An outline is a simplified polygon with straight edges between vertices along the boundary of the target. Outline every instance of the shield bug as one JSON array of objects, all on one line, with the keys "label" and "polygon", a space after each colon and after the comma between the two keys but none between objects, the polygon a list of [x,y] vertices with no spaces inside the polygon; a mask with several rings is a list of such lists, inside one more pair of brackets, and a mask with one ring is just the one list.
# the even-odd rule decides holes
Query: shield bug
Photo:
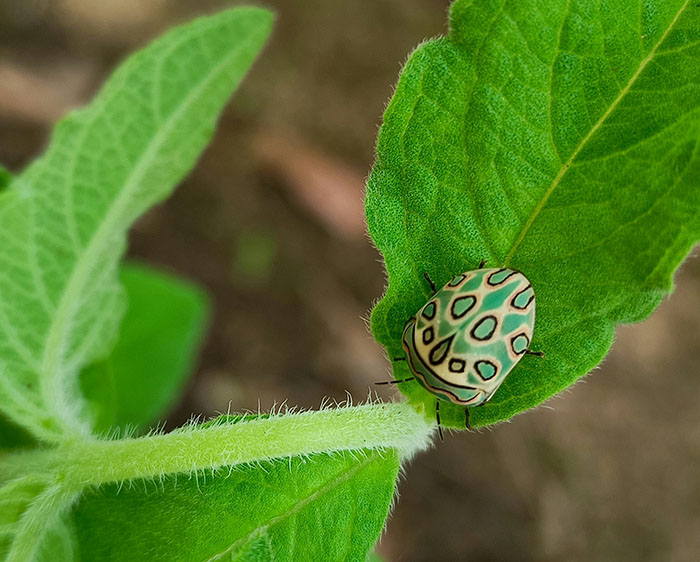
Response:
[{"label": "shield bug", "polygon": [[405,382],[414,378],[427,390],[437,397],[436,416],[440,432],[439,404],[441,399],[465,407],[466,428],[468,424],[469,407],[482,405],[490,399],[514,367],[525,354],[544,355],[529,349],[533,334],[535,318],[535,295],[531,284],[522,272],[507,268],[483,268],[483,261],[478,270],[468,271],[455,276],[440,289],[436,289],[428,274],[424,274],[434,293],[404,327],[402,343],[410,369],[414,377],[391,382]]}]

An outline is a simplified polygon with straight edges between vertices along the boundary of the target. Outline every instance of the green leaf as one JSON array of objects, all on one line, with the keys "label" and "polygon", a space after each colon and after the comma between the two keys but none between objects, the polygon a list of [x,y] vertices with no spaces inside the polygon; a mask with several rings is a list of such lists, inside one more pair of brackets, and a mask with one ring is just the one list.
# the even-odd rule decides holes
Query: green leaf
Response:
[{"label": "green leaf", "polygon": [[4,166],[0,165],[0,191],[6,188],[9,184],[12,179],[12,175]]},{"label": "green leaf", "polygon": [[[216,477],[244,474],[237,490],[247,489],[245,482],[271,483],[263,477],[276,462],[289,472],[289,459],[297,459],[292,466],[297,468],[291,477],[279,476],[283,491],[273,489],[264,499],[269,510],[292,505],[300,510],[296,525],[307,525],[307,509],[315,516],[310,504],[341,510],[334,502],[351,505],[355,493],[367,519],[336,519],[339,525],[348,525],[333,531],[350,539],[353,549],[366,550],[378,533],[386,513],[380,509],[380,499],[396,476],[397,458],[407,459],[428,446],[435,427],[407,403],[371,403],[316,411],[256,416],[229,415],[199,426],[189,425],[169,433],[118,439],[76,439],[48,447],[3,454],[0,464],[0,493],[0,505],[8,505],[7,500],[15,503],[13,528],[7,530],[12,538],[11,544],[0,541],[0,548],[11,547],[12,561],[26,562],[35,559],[29,554],[51,547],[42,540],[42,530],[60,535],[66,551],[75,543],[75,526],[66,522],[65,516],[81,497],[91,496],[95,490],[111,490],[118,500],[120,490],[135,487],[147,494],[168,491],[161,483],[169,482],[177,489],[190,481],[191,506],[201,494],[198,486]],[[155,520],[151,536],[172,524],[167,513]],[[340,455],[346,466],[347,485],[341,477],[342,466],[333,460],[329,466],[315,464]],[[310,498],[308,504],[300,505],[307,491],[324,491]],[[254,505],[259,496],[241,498],[241,506]],[[351,458],[355,463],[366,461],[367,469],[358,466],[357,478],[353,474]],[[24,479],[32,493],[26,494],[15,486]],[[287,528],[274,518],[275,528],[280,534]],[[247,514],[243,527],[258,519]],[[103,534],[120,526],[102,526]],[[321,495],[334,500],[327,505],[321,502]],[[130,506],[136,511],[140,502],[134,499]],[[114,521],[121,516],[107,509]],[[180,496],[176,494],[175,505],[181,505]],[[240,529],[235,521],[230,521],[232,527]],[[278,495],[285,500],[276,503]],[[366,485],[370,492],[361,491]],[[22,498],[13,498],[19,492]]]},{"label": "green leaf", "polygon": [[203,336],[209,312],[209,304],[205,293],[194,285],[144,265],[126,264],[121,267],[120,280],[125,289],[128,304],[116,345],[108,357],[84,370],[81,375],[81,387],[94,413],[95,431],[104,433],[114,428],[143,430],[170,406],[177,397],[189,374]]},{"label": "green leaf", "polygon": [[0,559],[5,560],[9,553],[13,538],[19,527],[20,519],[30,505],[46,489],[46,482],[35,476],[24,476],[3,484],[0,488],[0,530]]},{"label": "green leaf", "polygon": [[196,476],[167,477],[161,482],[134,482],[125,486],[112,485],[83,497],[75,512],[75,523],[81,559],[110,562],[142,560],[171,562],[200,560],[279,561],[322,560],[326,562],[353,560],[363,560],[378,538],[388,512],[398,471],[398,459],[395,451],[375,452],[351,454],[316,455],[234,468],[230,475],[226,469]]},{"label": "green leaf", "polygon": [[127,60],[112,76],[91,105],[58,123],[46,153],[14,180],[0,196],[0,410],[43,440],[57,441],[74,434],[88,434],[91,429],[80,392],[78,374],[82,367],[104,356],[113,348],[124,306],[123,294],[117,279],[118,263],[125,247],[125,233],[132,222],[148,208],[165,198],[193,165],[215,129],[216,118],[259,52],[271,28],[272,14],[258,8],[236,8],[175,28]]},{"label": "green leaf", "polygon": [[0,556],[4,562],[26,562],[34,560],[38,562],[66,562],[74,560],[73,554],[76,546],[68,516],[68,509],[76,500],[76,494],[53,482],[51,478],[32,474],[12,480],[0,487],[0,534]]},{"label": "green leaf", "polygon": [[0,414],[0,449],[29,448],[37,444],[33,437],[23,427],[19,426]]},{"label": "green leaf", "polygon": [[76,562],[78,560],[78,546],[73,525],[71,514],[65,514],[52,521],[50,525],[44,531],[45,534],[36,556],[37,562]]},{"label": "green leaf", "polygon": [[[476,268],[482,258],[492,267],[510,266],[521,270],[532,282],[538,302],[533,348],[546,352],[546,358],[525,357],[488,404],[470,410],[473,425],[492,424],[538,404],[575,382],[599,363],[611,346],[616,324],[643,320],[673,288],[672,274],[700,237],[700,11],[690,0],[628,0],[458,1],[451,6],[449,36],[423,44],[407,61],[379,134],[376,163],[368,183],[366,210],[370,233],[385,258],[389,277],[388,292],[372,313],[373,335],[388,348],[390,357],[402,354],[401,335],[404,324],[429,296],[422,274],[428,271],[439,286],[456,273]],[[413,402],[423,402],[434,412],[434,399],[414,381],[400,386]],[[444,425],[463,425],[463,409],[447,404],[440,411]],[[409,376],[405,363],[394,364],[396,378]]]}]

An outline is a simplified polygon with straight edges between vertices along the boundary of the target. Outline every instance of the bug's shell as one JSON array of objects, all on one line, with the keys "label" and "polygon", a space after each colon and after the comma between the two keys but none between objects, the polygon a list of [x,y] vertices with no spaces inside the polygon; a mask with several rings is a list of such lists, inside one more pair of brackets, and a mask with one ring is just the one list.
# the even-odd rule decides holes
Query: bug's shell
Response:
[{"label": "bug's shell", "polygon": [[403,346],[406,352],[410,368],[418,380],[427,390],[441,398],[462,406],[477,406],[489,400],[529,347],[533,333],[535,317],[535,297],[531,284],[521,272],[515,270],[489,268],[466,272],[455,277],[434,295],[406,324],[403,334]]}]

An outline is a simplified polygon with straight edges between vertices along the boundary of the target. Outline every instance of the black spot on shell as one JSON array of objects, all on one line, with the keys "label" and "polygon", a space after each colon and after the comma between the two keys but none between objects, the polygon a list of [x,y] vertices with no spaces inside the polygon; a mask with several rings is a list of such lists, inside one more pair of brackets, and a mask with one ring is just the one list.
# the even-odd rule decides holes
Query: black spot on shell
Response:
[{"label": "black spot on shell", "polygon": [[454,319],[459,319],[466,315],[469,311],[473,309],[476,303],[476,298],[471,295],[467,295],[456,298],[452,303],[451,310],[451,314]]},{"label": "black spot on shell", "polygon": [[[531,285],[529,285],[514,295],[510,302],[511,306],[516,309],[522,310],[526,310],[535,298],[534,293]],[[522,301],[522,297],[529,291],[531,293],[524,304],[518,304],[518,300]]]},{"label": "black spot on shell", "polygon": [[[529,346],[530,342],[526,334],[520,333],[510,338],[510,343],[511,349],[515,355],[520,355],[524,354],[527,350]],[[520,350],[516,349],[516,345]]]},{"label": "black spot on shell", "polygon": [[474,340],[481,341],[487,341],[493,336],[498,326],[498,321],[496,317],[491,314],[480,319],[472,329],[470,335]]},{"label": "black spot on shell", "polygon": [[495,377],[498,371],[497,365],[490,361],[486,360],[480,360],[475,363],[474,367],[476,371],[483,380],[489,380],[494,377]]},{"label": "black spot on shell", "polygon": [[454,373],[463,373],[466,367],[466,362],[460,359],[456,359],[452,358],[449,363],[449,370]]},{"label": "black spot on shell", "polygon": [[513,270],[509,272],[505,275],[502,275],[508,270],[504,269],[499,269],[499,270],[490,274],[487,279],[487,284],[491,286],[497,286],[502,284],[508,279],[519,272]]},{"label": "black spot on shell", "polygon": [[429,356],[429,360],[432,365],[439,365],[444,361],[448,354],[454,335],[452,335],[439,343],[431,350]]}]

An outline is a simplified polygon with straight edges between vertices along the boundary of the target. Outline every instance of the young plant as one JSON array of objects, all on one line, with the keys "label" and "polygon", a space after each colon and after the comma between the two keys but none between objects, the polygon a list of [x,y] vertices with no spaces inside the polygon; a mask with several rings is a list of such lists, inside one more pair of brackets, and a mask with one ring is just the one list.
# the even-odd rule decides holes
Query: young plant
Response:
[{"label": "young plant", "polygon": [[[409,401],[254,416],[226,416],[166,433],[142,434],[176,396],[205,324],[207,300],[196,288],[143,267],[120,265],[128,228],[141,213],[167,196],[193,165],[212,134],[218,114],[259,52],[271,28],[271,14],[257,8],[235,8],[174,29],[123,63],[89,106],[59,122],[46,153],[14,179],[0,169],[0,409],[7,422],[0,429],[0,552],[7,561],[136,560],[364,560],[384,526],[401,464],[428,444],[435,428],[435,398],[414,381],[401,385]],[[376,165],[369,179],[366,206],[370,234],[386,259],[390,287],[372,314],[372,331],[392,357],[401,357],[403,325],[427,300],[426,271],[439,285],[486,260],[490,267],[516,267],[528,277],[538,300],[533,346],[547,357],[519,363],[489,402],[470,411],[473,427],[497,423],[544,401],[592,369],[609,350],[616,324],[644,319],[672,288],[672,274],[700,237],[700,10],[690,1],[599,2],[555,0],[540,8],[535,2],[457,0],[450,10],[450,34],[419,46],[405,66],[379,135]],[[440,412],[444,426],[463,427],[464,409],[444,402]],[[398,379],[411,377],[406,361],[393,364]]]}]

